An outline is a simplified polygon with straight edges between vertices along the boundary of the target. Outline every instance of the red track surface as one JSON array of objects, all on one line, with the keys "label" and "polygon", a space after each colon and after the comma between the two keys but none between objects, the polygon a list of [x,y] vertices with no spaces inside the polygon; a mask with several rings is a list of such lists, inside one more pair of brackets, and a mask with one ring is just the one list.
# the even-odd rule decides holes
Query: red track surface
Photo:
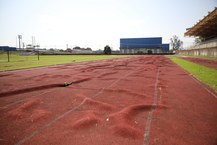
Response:
[{"label": "red track surface", "polygon": [[217,61],[215,60],[211,60],[198,58],[186,57],[182,57],[182,59],[184,59],[188,61],[190,61],[194,63],[195,63],[208,67],[212,68],[217,69]]},{"label": "red track surface", "polygon": [[[217,145],[217,96],[202,85],[183,70],[164,56],[137,56],[137,57],[79,64],[16,71],[2,72],[0,74],[0,145],[30,145],[46,145],[50,144],[55,145],[66,145],[70,144],[77,145],[155,145],[197,145],[201,144],[206,145]],[[65,82],[75,82],[67,87],[60,87]]]}]

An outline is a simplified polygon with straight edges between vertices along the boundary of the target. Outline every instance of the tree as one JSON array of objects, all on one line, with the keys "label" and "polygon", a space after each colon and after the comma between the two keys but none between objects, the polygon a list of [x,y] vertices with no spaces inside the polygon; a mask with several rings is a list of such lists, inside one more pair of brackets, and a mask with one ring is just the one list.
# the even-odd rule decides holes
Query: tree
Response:
[{"label": "tree", "polygon": [[88,50],[92,51],[92,49],[88,47],[85,49]]},{"label": "tree", "polygon": [[51,51],[54,51],[54,49],[52,48],[48,49]]},{"label": "tree", "polygon": [[111,53],[111,49],[109,45],[106,45],[104,48],[104,54],[110,55]]},{"label": "tree", "polygon": [[178,37],[179,36],[174,35],[170,40],[171,40],[172,49],[175,51],[181,50],[182,49],[183,43]]},{"label": "tree", "polygon": [[147,50],[149,51],[146,53],[151,54],[153,53],[152,50]]},{"label": "tree", "polygon": [[72,49],[76,50],[75,49],[79,50],[82,49],[78,46],[77,46]]}]

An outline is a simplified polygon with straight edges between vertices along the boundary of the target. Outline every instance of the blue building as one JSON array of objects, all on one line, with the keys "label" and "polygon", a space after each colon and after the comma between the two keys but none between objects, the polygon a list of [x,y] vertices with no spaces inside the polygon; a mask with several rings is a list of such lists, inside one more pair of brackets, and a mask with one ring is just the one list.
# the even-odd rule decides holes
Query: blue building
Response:
[{"label": "blue building", "polygon": [[0,51],[16,51],[16,47],[2,46],[0,46]]},{"label": "blue building", "polygon": [[133,54],[141,52],[144,53],[148,53],[148,51],[151,51],[153,53],[164,53],[168,51],[169,51],[169,44],[162,44],[162,37],[153,37],[151,38],[121,38],[120,41],[120,49],[121,53],[126,54]]}]

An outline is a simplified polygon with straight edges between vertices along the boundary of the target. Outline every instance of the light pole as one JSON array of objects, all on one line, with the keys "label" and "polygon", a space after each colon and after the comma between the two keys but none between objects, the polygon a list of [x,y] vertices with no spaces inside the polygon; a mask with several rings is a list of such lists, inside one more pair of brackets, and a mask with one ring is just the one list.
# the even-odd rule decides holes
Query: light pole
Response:
[{"label": "light pole", "polygon": [[21,43],[22,35],[18,35],[19,43],[19,49],[21,49]]}]

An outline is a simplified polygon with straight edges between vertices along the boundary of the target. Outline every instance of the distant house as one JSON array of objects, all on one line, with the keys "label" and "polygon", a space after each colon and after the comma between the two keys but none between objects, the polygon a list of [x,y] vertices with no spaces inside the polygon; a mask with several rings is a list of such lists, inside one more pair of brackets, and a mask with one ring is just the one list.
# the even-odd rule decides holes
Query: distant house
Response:
[{"label": "distant house", "polygon": [[122,54],[127,54],[144,53],[164,53],[169,51],[169,44],[162,44],[162,37],[154,37],[150,38],[121,38],[120,41],[120,50]]}]

